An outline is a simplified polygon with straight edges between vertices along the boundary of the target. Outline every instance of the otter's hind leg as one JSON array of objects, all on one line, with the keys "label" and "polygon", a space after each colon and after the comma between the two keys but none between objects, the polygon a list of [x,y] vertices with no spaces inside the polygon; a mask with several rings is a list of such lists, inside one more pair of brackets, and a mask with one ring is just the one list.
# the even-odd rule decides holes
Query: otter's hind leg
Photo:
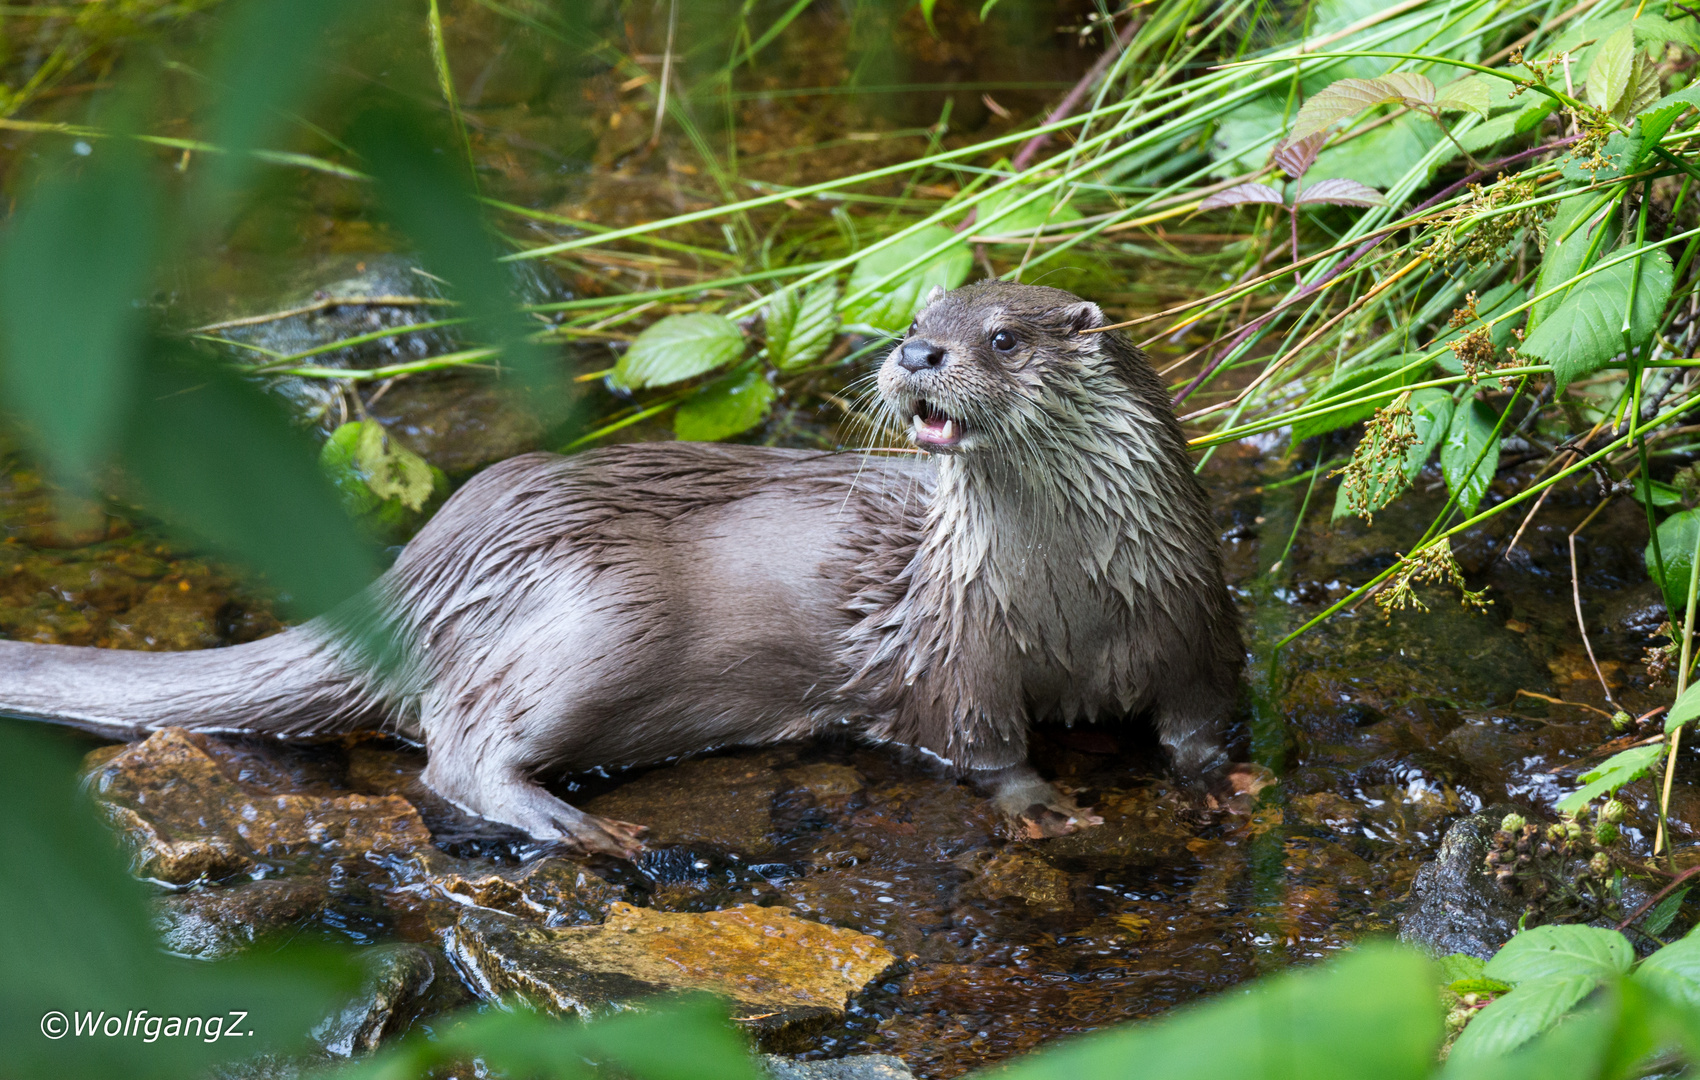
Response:
[{"label": "otter's hind leg", "polygon": [[521,761],[520,747],[514,739],[466,737],[477,727],[514,730],[519,726],[501,718],[492,723],[427,725],[428,764],[422,778],[431,789],[471,814],[521,829],[540,841],[557,841],[582,854],[601,853],[629,859],[645,850],[640,838],[647,827],[588,814],[546,791],[533,777],[532,770]]}]

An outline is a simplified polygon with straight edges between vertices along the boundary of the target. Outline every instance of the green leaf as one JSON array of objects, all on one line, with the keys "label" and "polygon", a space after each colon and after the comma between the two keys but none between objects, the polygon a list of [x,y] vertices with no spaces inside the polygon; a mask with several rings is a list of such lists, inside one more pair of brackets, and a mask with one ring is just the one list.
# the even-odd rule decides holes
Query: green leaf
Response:
[{"label": "green leaf", "polygon": [[769,361],[782,371],[808,366],[824,355],[836,334],[838,323],[836,310],[838,295],[836,284],[829,280],[818,283],[802,294],[795,290],[781,291],[768,303],[764,320]]},{"label": "green leaf", "polygon": [[1491,104],[1489,88],[1483,77],[1472,75],[1454,81],[1441,89],[1434,101],[1435,106],[1444,111],[1464,111],[1473,113],[1484,119],[1488,118]]},{"label": "green leaf", "polygon": [[384,500],[394,499],[413,511],[419,511],[431,495],[434,483],[431,467],[423,458],[394,440],[379,421],[369,419],[360,422],[352,461],[374,494]]},{"label": "green leaf", "polygon": [[1468,993],[1497,995],[1505,993],[1512,989],[1510,985],[1500,981],[1483,977],[1459,979],[1447,985],[1450,992],[1461,996]]},{"label": "green leaf", "polygon": [[1592,974],[1530,979],[1485,1006],[1470,1021],[1452,1048],[1451,1056],[1467,1062],[1496,1058],[1507,1054],[1553,1026],[1599,986],[1602,977]]},{"label": "green leaf", "polygon": [[766,417],[777,392],[761,369],[752,367],[743,373],[709,383],[680,405],[675,416],[675,435],[682,441],[717,441],[743,432],[760,423]]},{"label": "green leaf", "polygon": [[933,225],[920,230],[887,248],[862,257],[853,267],[848,287],[852,294],[880,280],[935,247],[953,241],[957,241],[927,261],[844,308],[845,319],[849,323],[888,333],[901,333],[924,305],[932,288],[953,289],[965,281],[972,267],[972,255],[963,239],[941,225]]},{"label": "green leaf", "polygon": [[1563,1022],[1542,1032],[1508,1054],[1458,1053],[1458,1049],[1487,1012],[1499,1004],[1496,1000],[1471,1019],[1439,1074],[1439,1080],[1599,1080],[1603,1077],[1624,1075],[1605,1069],[1605,1059],[1619,1032],[1621,1015],[1617,1008],[1590,1006],[1567,1015]]},{"label": "green leaf", "polygon": [[1464,953],[1453,953],[1441,957],[1437,962],[1443,983],[1450,984],[1463,980],[1480,979],[1486,962],[1478,957]]},{"label": "green leaf", "polygon": [[1700,681],[1684,689],[1683,695],[1679,696],[1667,714],[1665,728],[1667,733],[1700,717]]},{"label": "green leaf", "polygon": [[1471,399],[1456,409],[1452,417],[1445,441],[1440,448],[1441,467],[1449,490],[1456,494],[1458,507],[1467,516],[1473,514],[1488,489],[1497,469],[1500,449],[1499,440],[1494,434],[1499,418],[1486,403]]},{"label": "green leaf", "polygon": [[61,174],[44,178],[24,196],[0,246],[0,402],[19,420],[38,453],[67,481],[81,482],[112,446],[132,386],[144,328],[142,303],[149,289],[160,201],[151,177],[134,148],[117,139],[102,143],[80,175],[73,166],[61,165]]},{"label": "green leaf", "polygon": [[[1667,895],[1654,906],[1641,921],[1640,928],[1643,932],[1656,937],[1667,930],[1684,904],[1691,889],[1684,888]],[[1700,1005],[1700,997],[1691,1002],[1696,1005]]]},{"label": "green leaf", "polygon": [[1018,186],[991,195],[981,202],[973,229],[977,236],[1017,236],[1024,245],[1034,231],[1049,224],[1078,220],[1082,214],[1071,205],[1057,206],[1064,192],[1054,191],[1021,206],[1013,205],[1031,193]]},{"label": "green leaf", "polygon": [[125,468],[151,511],[238,561],[268,574],[273,584],[292,596],[291,608],[309,615],[325,611],[359,592],[377,575],[376,557],[341,507],[336,493],[316,463],[317,449],[285,418],[276,402],[222,368],[177,360],[159,345],[145,353],[124,444]]},{"label": "green leaf", "polygon": [[1655,507],[1667,507],[1681,504],[1683,500],[1682,492],[1672,485],[1658,481],[1650,481],[1643,477],[1636,477],[1630,495],[1638,502],[1645,504],[1649,502]]},{"label": "green leaf", "polygon": [[1555,808],[1562,812],[1577,814],[1595,797],[1618,789],[1644,776],[1660,760],[1665,748],[1660,743],[1633,747],[1609,758],[1596,768],[1580,776],[1582,786],[1558,802]]},{"label": "green leaf", "polygon": [[[1651,539],[1644,550],[1644,562],[1650,577],[1661,586],[1668,613],[1674,622],[1680,622],[1686,610],[1687,597],[1697,530],[1700,531],[1700,510],[1683,510],[1672,515],[1659,524],[1657,532],[1659,548],[1657,553]],[[1657,556],[1661,552],[1663,556],[1665,578],[1660,580]]]},{"label": "green leaf", "polygon": [[1662,947],[1641,963],[1634,973],[1633,980],[1650,988],[1668,998],[1700,1009],[1700,927],[1678,941]]},{"label": "green leaf", "polygon": [[1383,944],[1367,944],[1321,967],[1259,981],[1246,993],[1225,994],[1201,1006],[1179,1009],[1155,1023],[1141,1023],[1068,1040],[1003,1067],[999,1080],[1070,1080],[1132,1076],[1181,1080],[1232,1077],[1236,1080],[1342,1080],[1373,1077],[1377,1080],[1418,1080],[1429,1075],[1440,1036],[1440,1018],[1432,965],[1416,952]]},{"label": "green leaf", "polygon": [[[1360,402],[1349,403],[1294,423],[1292,435],[1294,443],[1366,420],[1378,409],[1392,401],[1406,386],[1423,379],[1423,366],[1419,365],[1399,376],[1381,383]],[[1339,370],[1313,396],[1313,400],[1320,401],[1342,394],[1347,394],[1372,381],[1394,373],[1423,359],[1422,354],[1402,354],[1397,356]]]},{"label": "green leaf", "polygon": [[1632,27],[1625,26],[1613,33],[1600,43],[1587,74],[1586,96],[1589,103],[1607,113],[1613,113],[1631,87],[1636,49]]},{"label": "green leaf", "polygon": [[1589,976],[1601,979],[1626,973],[1634,961],[1634,950],[1621,933],[1596,927],[1573,925],[1548,925],[1517,934],[1484,965],[1484,975],[1521,987],[1525,981],[1582,976]]},{"label": "green leaf", "polygon": [[1639,280],[1635,287],[1635,306],[1630,319],[1630,338],[1637,343],[1648,341],[1657,328],[1672,289],[1673,271],[1670,256],[1661,249],[1649,251],[1599,271],[1570,288],[1563,296],[1562,302],[1530,333],[1517,354],[1524,359],[1537,358],[1553,365],[1557,393],[1562,394],[1569,383],[1605,366],[1624,351],[1623,323],[1632,280],[1639,265]]},{"label": "green leaf", "polygon": [[736,324],[722,315],[699,312],[666,316],[644,330],[617,363],[612,378],[615,383],[631,389],[668,385],[698,376],[735,361],[744,351],[744,338]]},{"label": "green leaf", "polygon": [[[1546,226],[1547,243],[1532,295],[1542,295],[1570,280],[1585,269],[1584,261],[1590,248],[1593,229],[1610,226],[1597,220],[1596,216],[1605,204],[1602,196],[1598,201],[1593,194],[1583,194],[1559,200],[1554,216]],[[1563,289],[1538,301],[1530,308],[1527,329],[1532,334],[1541,322],[1561,305],[1565,297]],[[1590,218],[1589,223],[1577,224],[1584,217]]]}]

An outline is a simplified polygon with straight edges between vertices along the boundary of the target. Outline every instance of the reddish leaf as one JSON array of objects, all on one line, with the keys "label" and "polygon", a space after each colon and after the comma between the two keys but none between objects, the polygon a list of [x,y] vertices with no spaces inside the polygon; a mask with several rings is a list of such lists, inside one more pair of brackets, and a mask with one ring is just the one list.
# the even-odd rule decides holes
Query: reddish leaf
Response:
[{"label": "reddish leaf", "polygon": [[1214,194],[1203,200],[1198,207],[1200,211],[1251,204],[1266,204],[1283,205],[1284,201],[1280,192],[1271,186],[1259,183],[1244,183]]},{"label": "reddish leaf", "polygon": [[1318,204],[1365,206],[1385,205],[1386,200],[1379,192],[1358,181],[1346,178],[1334,178],[1320,181],[1300,192],[1295,199],[1295,205]]},{"label": "reddish leaf", "polygon": [[1272,157],[1274,164],[1289,176],[1295,179],[1302,177],[1314,162],[1327,136],[1322,132],[1317,132],[1297,141],[1285,141],[1277,145]]}]

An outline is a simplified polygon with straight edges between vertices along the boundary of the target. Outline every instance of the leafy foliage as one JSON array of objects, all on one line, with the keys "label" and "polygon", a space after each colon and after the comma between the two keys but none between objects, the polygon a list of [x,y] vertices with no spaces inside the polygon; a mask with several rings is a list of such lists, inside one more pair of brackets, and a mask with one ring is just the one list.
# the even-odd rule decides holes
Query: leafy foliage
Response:
[{"label": "leafy foliage", "polygon": [[791,370],[808,366],[821,358],[832,343],[838,324],[836,309],[838,298],[836,285],[829,281],[820,283],[803,293],[793,290],[782,290],[770,300],[766,313],[765,322],[769,360],[780,370]]},{"label": "leafy foliage", "polygon": [[680,406],[675,419],[675,433],[679,439],[689,441],[716,441],[744,432],[760,423],[771,407],[777,390],[761,370],[752,366],[710,384]]},{"label": "leafy foliage", "polygon": [[1598,795],[1614,792],[1623,786],[1645,776],[1661,759],[1667,748],[1659,743],[1623,751],[1609,758],[1598,767],[1582,775],[1583,785],[1555,805],[1560,812],[1577,813]]},{"label": "leafy foliage", "polygon": [[621,358],[611,377],[616,383],[633,389],[669,385],[701,375],[731,363],[744,353],[744,338],[735,323],[723,316],[706,313],[692,313],[668,316],[647,328]]},{"label": "leafy foliage", "polygon": [[[863,299],[845,302],[844,315],[847,322],[881,332],[898,333],[907,326],[934,288],[948,290],[964,283],[972,264],[972,253],[945,226],[937,225],[924,228],[888,247],[860,258],[851,271],[848,288],[851,295],[871,287],[872,291]],[[903,267],[939,245],[949,245],[901,278],[887,280]]]}]

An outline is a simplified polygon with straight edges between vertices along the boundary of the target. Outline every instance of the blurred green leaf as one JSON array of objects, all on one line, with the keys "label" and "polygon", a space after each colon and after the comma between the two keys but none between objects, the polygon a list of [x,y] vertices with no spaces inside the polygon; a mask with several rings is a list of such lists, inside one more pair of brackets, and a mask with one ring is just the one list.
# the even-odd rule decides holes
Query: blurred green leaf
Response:
[{"label": "blurred green leaf", "polygon": [[425,460],[393,439],[380,423],[369,419],[361,421],[354,452],[354,462],[373,492],[382,499],[395,499],[411,510],[419,511],[430,496],[433,488],[432,470]]},{"label": "blurred green leaf", "polygon": [[1489,1011],[1515,995],[1509,995],[1489,1004],[1470,1021],[1448,1058],[1438,1080],[1602,1080],[1602,1067],[1618,1026],[1617,1011],[1609,1008],[1589,1008],[1571,1016],[1564,1023],[1533,1034],[1505,1053],[1459,1052],[1468,1037]]},{"label": "blurred green leaf", "polygon": [[[1360,401],[1352,402],[1296,422],[1293,426],[1292,435],[1294,443],[1366,420],[1378,409],[1392,401],[1407,385],[1421,380],[1424,375],[1423,365],[1380,383]],[[1318,401],[1349,393],[1375,380],[1394,373],[1422,359],[1422,354],[1402,354],[1337,371],[1312,397]]]},{"label": "blurred green leaf", "polygon": [[1451,1055],[1464,1062],[1502,1057],[1553,1026],[1600,984],[1601,978],[1595,974],[1529,979],[1491,1002],[1475,1015],[1452,1048]]},{"label": "blurred green leaf", "polygon": [[114,443],[134,380],[133,369],[140,351],[160,206],[154,183],[135,147],[119,139],[104,143],[81,170],[67,165],[65,174],[44,177],[26,195],[0,241],[0,384],[7,410],[15,413],[43,458],[67,481],[82,482]]},{"label": "blurred green leaf", "polygon": [[435,1023],[431,1038],[416,1036],[363,1062],[335,1074],[339,1080],[393,1080],[424,1075],[434,1066],[479,1057],[493,1073],[558,1080],[589,1080],[609,1075],[602,1066],[611,1065],[635,1080],[761,1080],[741,1034],[732,1025],[723,1004],[700,996],[654,1001],[648,1007],[601,1018],[592,1023],[554,1019],[523,1010],[469,1015],[459,1023]]},{"label": "blurred green leaf", "polygon": [[[0,816],[7,824],[0,854],[0,951],[7,976],[0,980],[0,1060],[8,1077],[116,1077],[170,1080],[196,1075],[210,1063],[301,1045],[308,1028],[358,985],[358,970],[338,954],[296,947],[215,963],[170,958],[160,952],[148,918],[147,890],[124,874],[114,839],[97,821],[76,780],[78,756],[64,736],[36,726],[0,721]],[[200,1037],[132,1037],[44,1036],[41,1026],[49,1013],[62,1013],[69,1025],[110,1015],[123,1019],[144,1009],[153,1017],[217,1017],[229,1022],[231,1009],[245,1012],[232,1036],[208,1042]]]},{"label": "blurred green leaf", "polygon": [[1633,975],[1634,981],[1653,989],[1667,998],[1700,1010],[1700,927],[1688,933],[1684,938],[1660,948],[1638,966]]},{"label": "blurred green leaf", "polygon": [[1471,398],[1457,406],[1451,418],[1446,437],[1440,448],[1439,457],[1448,489],[1456,495],[1459,509],[1467,516],[1475,512],[1494,477],[1498,466],[1500,442],[1495,433],[1499,418],[1487,403]]},{"label": "blurred green leaf", "polygon": [[[1691,889],[1683,888],[1669,894],[1659,901],[1639,922],[1639,928],[1645,933],[1656,937],[1666,932],[1685,902]],[[1700,998],[1695,998],[1690,1002],[1700,1008]]]},{"label": "blurred green leaf", "polygon": [[1630,319],[1630,337],[1637,343],[1646,342],[1656,330],[1673,286],[1673,270],[1669,254],[1659,248],[1601,270],[1568,289],[1558,307],[1546,316],[1518,350],[1519,357],[1536,358],[1553,365],[1557,393],[1562,393],[1568,384],[1608,364],[1624,351],[1623,321],[1637,264],[1640,269],[1634,295],[1635,306]]},{"label": "blurred green leaf", "polygon": [[1637,501],[1643,503],[1651,502],[1654,507],[1667,507],[1682,504],[1682,492],[1672,485],[1659,481],[1650,481],[1643,477],[1636,477],[1630,495]]},{"label": "blurred green leaf", "polygon": [[705,386],[679,406],[675,419],[675,435],[683,441],[717,441],[743,432],[762,422],[771,407],[777,391],[760,368],[753,367]]},{"label": "blurred green leaf", "polygon": [[1432,964],[1416,952],[1384,944],[1368,944],[1323,966],[1264,980],[1244,993],[1229,994],[1200,1006],[1180,1010],[1165,1019],[1078,1038],[1018,1060],[999,1073],[1000,1080],[1080,1080],[1138,1075],[1173,1080],[1232,1077],[1236,1080],[1364,1080],[1415,1080],[1428,1076],[1442,1032]]},{"label": "blurred green leaf", "polygon": [[[1660,585],[1670,617],[1679,623],[1685,611],[1697,531],[1700,531],[1700,510],[1683,510],[1671,515],[1659,524],[1657,532],[1659,548],[1657,553],[1651,540],[1644,550],[1644,563],[1651,578]],[[1665,575],[1661,581],[1657,556],[1662,552]]]},{"label": "blurred green leaf", "polygon": [[1686,688],[1677,699],[1666,716],[1665,730],[1669,732],[1700,717],[1700,681]]},{"label": "blurred green leaf", "polygon": [[824,355],[836,334],[838,323],[837,308],[838,292],[835,282],[829,280],[818,283],[800,295],[797,290],[782,290],[770,300],[764,318],[769,360],[777,369],[790,370],[806,366]]},{"label": "blurred green leaf", "polygon": [[349,137],[368,161],[385,215],[418,246],[428,269],[449,283],[462,313],[475,321],[472,332],[501,350],[501,363],[514,371],[522,383],[541,389],[550,388],[555,375],[545,352],[528,338],[533,328],[519,308],[512,272],[499,260],[501,252],[484,224],[482,210],[454,153],[440,151],[455,145],[451,135],[425,128],[413,112],[377,108],[359,117]]},{"label": "blurred green leaf", "polygon": [[879,280],[935,247],[956,240],[954,244],[898,279],[846,307],[844,311],[846,322],[886,333],[901,333],[924,305],[933,288],[952,290],[965,281],[972,267],[972,255],[965,243],[945,226],[933,224],[889,247],[861,258],[853,268],[848,287],[852,294]]},{"label": "blurred green leaf", "polygon": [[632,389],[668,385],[701,375],[737,360],[744,352],[745,340],[737,325],[723,315],[698,312],[667,316],[645,329],[617,363],[612,378],[615,383]]},{"label": "blurred green leaf", "polygon": [[224,16],[208,71],[218,91],[208,123],[209,141],[228,152],[201,158],[205,188],[194,202],[203,212],[220,210],[229,204],[230,195],[244,186],[257,162],[249,152],[267,148],[283,131],[286,113],[306,95],[321,64],[329,31],[342,20],[361,10],[363,4],[346,0],[234,0],[222,6]]},{"label": "blurred green leaf", "polygon": [[138,374],[137,405],[126,432],[124,462],[150,509],[234,559],[267,573],[274,584],[292,595],[291,609],[307,613],[322,612],[360,591],[377,573],[376,558],[339,506],[335,492],[315,463],[317,449],[285,419],[276,403],[221,368],[173,357],[160,344],[147,351]]},{"label": "blurred green leaf", "polygon": [[1437,961],[1442,981],[1449,984],[1464,980],[1481,978],[1485,963],[1481,958],[1466,953],[1454,953],[1440,957]]}]

